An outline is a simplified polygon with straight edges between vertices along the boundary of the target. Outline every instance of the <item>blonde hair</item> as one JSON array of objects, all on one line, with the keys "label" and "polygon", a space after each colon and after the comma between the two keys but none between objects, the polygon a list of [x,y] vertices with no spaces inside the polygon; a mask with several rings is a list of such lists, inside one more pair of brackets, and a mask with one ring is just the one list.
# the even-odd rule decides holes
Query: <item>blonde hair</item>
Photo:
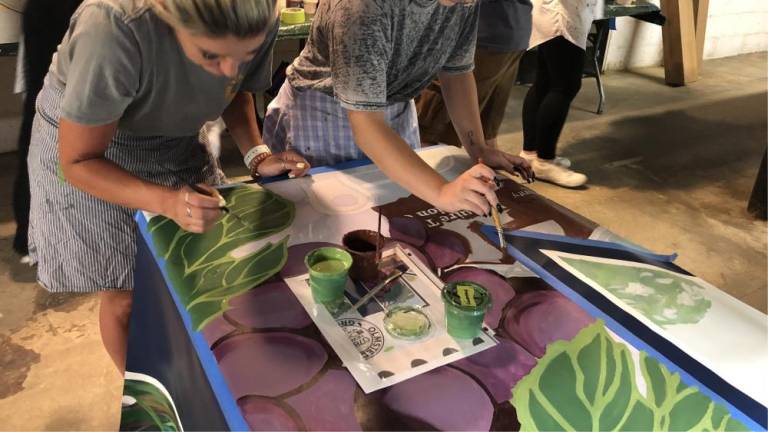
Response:
[{"label": "blonde hair", "polygon": [[151,0],[153,8],[158,15],[171,25],[181,27],[192,33],[216,37],[229,35],[241,38],[251,37],[262,33],[275,19],[276,0]]}]

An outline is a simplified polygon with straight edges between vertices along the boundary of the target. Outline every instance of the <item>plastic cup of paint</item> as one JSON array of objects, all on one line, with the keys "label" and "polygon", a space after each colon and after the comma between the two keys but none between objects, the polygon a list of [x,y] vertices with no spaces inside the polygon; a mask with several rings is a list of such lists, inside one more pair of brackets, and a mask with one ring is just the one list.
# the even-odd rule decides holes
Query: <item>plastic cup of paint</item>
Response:
[{"label": "plastic cup of paint", "polygon": [[350,254],[340,248],[330,247],[323,247],[314,250],[307,254],[305,258],[305,264],[309,272],[309,282],[313,298],[317,303],[326,304],[334,304],[343,300],[343,294],[345,290],[348,272],[352,264],[352,258]]},{"label": "plastic cup of paint", "polygon": [[318,4],[318,0],[304,0],[303,3],[303,7],[307,16],[311,17],[315,14]]},{"label": "plastic cup of paint", "polygon": [[442,297],[445,308],[447,331],[453,337],[459,339],[470,339],[476,337],[481,331],[486,311],[491,307],[492,299],[487,289],[475,283],[467,281],[457,281],[446,285],[442,291]]}]

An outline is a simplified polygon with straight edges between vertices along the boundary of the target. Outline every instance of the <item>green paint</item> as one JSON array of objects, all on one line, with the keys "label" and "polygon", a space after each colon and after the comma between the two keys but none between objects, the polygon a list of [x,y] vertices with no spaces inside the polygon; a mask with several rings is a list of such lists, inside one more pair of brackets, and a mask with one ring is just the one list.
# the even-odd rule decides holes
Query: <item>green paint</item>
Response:
[{"label": "green paint", "polygon": [[337,273],[345,271],[346,266],[345,266],[344,262],[337,260],[325,260],[312,265],[312,270],[316,272],[325,273]]},{"label": "green paint", "polygon": [[491,295],[483,286],[470,282],[463,281],[447,284],[442,291],[442,297],[445,307],[446,325],[448,333],[455,338],[464,339],[474,338],[479,334],[482,327],[485,314],[491,305]]},{"label": "green paint", "polygon": [[351,255],[344,250],[334,247],[324,247],[313,250],[305,256],[305,264],[309,271],[309,282],[312,295],[315,302],[320,303],[332,308],[340,307],[341,301],[342,303],[347,280],[347,275],[353,260]]},{"label": "green paint", "polygon": [[745,426],[730,416],[726,408],[717,404],[696,389],[683,383],[680,377],[643,352],[640,352],[640,371],[647,387],[645,395],[641,394],[636,384],[637,373],[629,350],[624,343],[617,342],[609,335],[601,320],[583,329],[572,341],[558,341],[548,346],[546,354],[539,361],[536,367],[513,388],[511,402],[515,408],[523,431],[546,430],[611,431],[626,430],[659,431],[704,430],[718,431],[747,430]]},{"label": "green paint", "polygon": [[153,385],[144,381],[126,379],[124,383],[124,396],[128,396],[137,400],[134,404],[122,407],[120,430],[144,430],[177,431],[181,430],[171,403],[162,391]]},{"label": "green paint", "polygon": [[711,301],[703,296],[704,288],[693,281],[671,273],[658,270],[563,257],[563,261],[586,276],[661,327],[678,324],[695,324],[702,320],[711,306]]},{"label": "green paint", "polygon": [[294,204],[269,191],[245,186],[221,189],[220,194],[226,199],[231,212],[239,216],[240,220],[227,214],[204,234],[195,234],[184,231],[171,220],[161,216],[153,217],[148,224],[157,252],[165,261],[165,267],[173,288],[189,312],[194,330],[200,330],[208,322],[228,309],[229,299],[258,285],[278,272],[283,266],[287,258],[287,235],[277,243],[267,243],[259,249],[236,259],[231,253],[238,248],[281,232],[291,225],[295,213]]}]

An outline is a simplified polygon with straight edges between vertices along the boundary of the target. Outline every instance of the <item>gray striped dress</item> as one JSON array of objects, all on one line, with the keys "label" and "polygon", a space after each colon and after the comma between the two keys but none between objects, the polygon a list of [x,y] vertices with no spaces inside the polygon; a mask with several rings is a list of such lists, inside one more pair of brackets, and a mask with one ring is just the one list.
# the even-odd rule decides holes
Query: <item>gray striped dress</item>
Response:
[{"label": "gray striped dress", "polygon": [[[58,124],[63,91],[47,80],[38,96],[28,161],[30,176],[31,199],[29,241],[30,255],[37,264],[39,284],[51,292],[92,292],[102,290],[132,290],[136,244],[137,228],[134,217],[136,210],[109,203],[80,190],[67,183],[60,170],[58,147]],[[207,151],[195,136],[177,137],[147,136],[133,136],[118,132],[108,147],[106,158],[138,177],[155,183],[173,187],[181,187],[176,177],[187,181],[212,183],[216,174]]]}]

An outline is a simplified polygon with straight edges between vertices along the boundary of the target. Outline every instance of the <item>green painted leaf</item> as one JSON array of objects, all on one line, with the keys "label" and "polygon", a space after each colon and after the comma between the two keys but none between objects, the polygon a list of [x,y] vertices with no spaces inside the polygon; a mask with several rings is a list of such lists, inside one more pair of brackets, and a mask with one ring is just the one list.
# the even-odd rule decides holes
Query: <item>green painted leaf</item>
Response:
[{"label": "green painted leaf", "polygon": [[120,430],[144,430],[177,431],[181,430],[176,417],[171,401],[155,386],[145,381],[126,379],[124,383],[124,396],[129,396],[137,401],[133,404],[123,407],[121,414]]},{"label": "green painted leaf", "polygon": [[711,306],[711,301],[703,296],[704,288],[689,279],[665,271],[572,258],[562,258],[565,262],[638,311],[661,327],[677,324],[693,324],[701,321]]},{"label": "green painted leaf", "polygon": [[257,250],[236,258],[231,253],[241,247],[281,232],[291,225],[295,213],[294,204],[267,190],[243,186],[220,190],[226,200],[231,213],[223,217],[217,224],[204,234],[189,233],[179,228],[172,220],[159,216],[153,217],[147,225],[158,253],[164,258],[167,272],[174,289],[189,312],[195,329],[199,330],[208,322],[228,309],[229,299],[261,283],[280,271],[287,258],[287,236],[276,243],[267,243]]},{"label": "green painted leaf", "polygon": [[695,430],[745,430],[745,426],[732,418],[726,408],[715,403],[695,388],[682,383],[679,375],[672,373],[658,361],[640,352],[640,369],[646,384],[646,394],[640,394],[636,383],[638,378],[631,353],[625,344],[615,341],[609,334],[601,320],[583,329],[572,341],[559,341],[549,345],[545,354],[528,376],[519,381],[513,390],[511,402],[516,409],[522,430],[567,430],[590,431],[647,430],[662,431]]}]

